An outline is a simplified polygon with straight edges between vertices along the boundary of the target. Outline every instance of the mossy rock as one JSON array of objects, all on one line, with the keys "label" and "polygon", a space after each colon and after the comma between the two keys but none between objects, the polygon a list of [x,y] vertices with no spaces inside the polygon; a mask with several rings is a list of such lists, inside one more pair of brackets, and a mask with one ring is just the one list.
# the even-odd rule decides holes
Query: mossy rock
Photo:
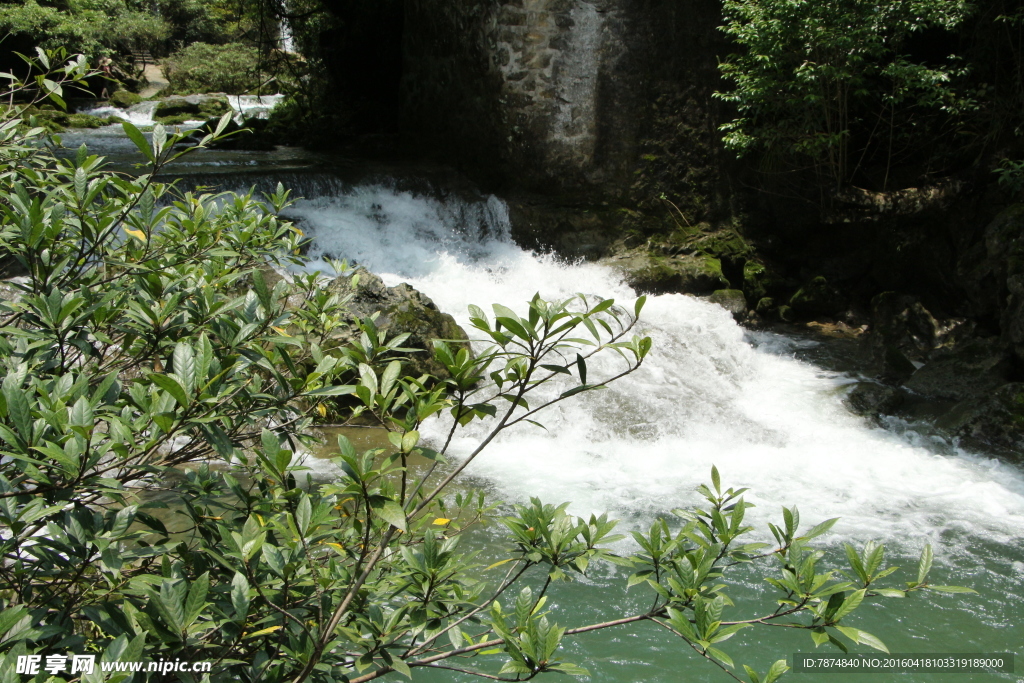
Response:
[{"label": "mossy rock", "polygon": [[742,291],[734,289],[724,289],[713,292],[707,300],[712,303],[718,304],[730,312],[737,321],[741,320],[746,316],[748,308],[745,295]]},{"label": "mossy rock", "polygon": [[756,305],[755,310],[760,316],[765,316],[775,310],[776,306],[775,300],[770,297],[763,297],[758,300]]},{"label": "mossy rock", "polygon": [[106,117],[99,117],[88,114],[69,114],[66,126],[69,128],[87,129],[93,129],[112,124],[118,123],[122,120],[117,116]]},{"label": "mossy rock", "polygon": [[455,340],[453,347],[469,349],[468,336],[451,315],[440,311],[430,298],[405,283],[388,288],[378,276],[361,268],[356,271],[359,277],[357,286],[353,289],[351,276],[337,278],[331,286],[344,295],[353,294],[347,308],[353,322],[349,332],[355,338],[355,320],[377,315],[376,324],[379,330],[386,332],[389,338],[405,333],[411,335],[402,347],[418,349],[406,358],[404,372],[411,375],[429,374],[436,377],[447,378],[448,374],[444,367],[434,359],[432,342],[436,339]]},{"label": "mossy rock", "polygon": [[692,242],[692,247],[721,259],[728,259],[732,261],[739,261],[750,258],[754,253],[753,247],[740,235],[735,230],[727,229],[709,233]]},{"label": "mossy rock", "polygon": [[168,125],[178,125],[190,120],[203,120],[224,115],[233,110],[225,95],[190,95],[183,97],[173,97],[160,101],[153,113],[153,117],[156,122]]},{"label": "mossy rock", "polygon": [[763,298],[776,295],[785,288],[785,282],[771,268],[757,261],[747,260],[743,268],[743,279],[742,288],[749,304],[753,306]]},{"label": "mossy rock", "polygon": [[117,91],[111,95],[108,101],[110,105],[123,109],[127,109],[134,105],[144,101],[141,96],[128,90],[123,89]]},{"label": "mossy rock", "polygon": [[833,315],[841,311],[843,302],[838,290],[831,286],[824,277],[818,276],[809,281],[790,298],[789,305],[797,314],[804,316]]},{"label": "mossy rock", "polygon": [[681,293],[701,295],[710,294],[718,290],[731,289],[731,285],[723,273],[720,259],[702,253],[687,255],[665,256],[653,254],[644,250],[637,250],[603,261],[621,272],[627,284],[643,294]]}]

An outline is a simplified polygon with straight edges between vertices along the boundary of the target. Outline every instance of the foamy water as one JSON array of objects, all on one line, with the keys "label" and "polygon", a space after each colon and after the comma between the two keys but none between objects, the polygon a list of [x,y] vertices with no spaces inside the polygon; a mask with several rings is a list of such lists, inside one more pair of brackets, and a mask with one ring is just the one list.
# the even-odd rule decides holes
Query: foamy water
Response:
[{"label": "foamy water", "polygon": [[[631,526],[645,525],[655,515],[698,500],[693,487],[708,481],[711,464],[717,465],[727,485],[752,487],[746,498],[759,506],[747,515],[756,522],[779,518],[779,506],[798,503],[806,526],[831,517],[842,517],[834,533],[858,539],[881,538],[911,549],[929,541],[941,548],[969,535],[1000,543],[1013,542],[1024,530],[1024,478],[1018,468],[944,444],[930,448],[928,438],[886,432],[849,413],[841,401],[847,378],[794,359],[790,341],[774,335],[745,333],[721,307],[684,295],[651,296],[642,316],[644,333],[653,337],[654,348],[641,370],[606,389],[565,401],[538,417],[548,431],[526,424],[502,435],[466,471],[492,485],[503,501],[523,501],[535,495],[550,503],[572,501],[575,514],[607,511]],[[611,297],[631,311],[636,295],[611,269],[595,264],[569,264],[522,250],[509,240],[507,212],[500,200],[445,202],[379,187],[359,187],[341,196],[301,202],[293,211],[316,241],[311,257],[349,258],[380,274],[389,286],[405,281],[425,293],[469,330],[467,305],[501,303],[525,314],[525,303],[537,291],[546,299],[565,299],[579,292]],[[489,427],[477,422],[454,441],[455,458],[470,451]],[[609,375],[622,368],[622,361],[612,354],[591,364],[592,376]],[[433,421],[423,432],[439,438],[446,425]]]}]

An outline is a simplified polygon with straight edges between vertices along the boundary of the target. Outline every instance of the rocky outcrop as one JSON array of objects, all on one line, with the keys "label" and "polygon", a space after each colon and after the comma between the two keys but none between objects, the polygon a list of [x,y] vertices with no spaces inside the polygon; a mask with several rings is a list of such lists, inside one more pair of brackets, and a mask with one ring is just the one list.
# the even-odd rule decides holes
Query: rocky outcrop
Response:
[{"label": "rocky outcrop", "polygon": [[906,388],[925,396],[944,399],[961,400],[989,394],[1009,380],[1012,368],[1010,354],[1006,348],[997,338],[972,340],[949,349],[943,348],[937,351],[903,383]]},{"label": "rocky outcrop", "polygon": [[[405,283],[388,288],[379,277],[359,267],[355,272],[358,276],[358,284],[353,289],[351,276],[339,277],[331,284],[340,294],[353,296],[346,307],[352,321],[377,315],[376,326],[390,337],[405,333],[411,335],[402,346],[418,350],[409,355],[406,361],[405,372],[411,375],[429,374],[440,377],[448,375],[443,367],[434,359],[432,342],[436,339],[446,340],[464,348],[468,348],[468,337],[452,316],[439,310],[430,298]],[[355,326],[350,323],[351,334],[355,337]]]},{"label": "rocky outcrop", "polygon": [[992,446],[1015,455],[1019,460],[1024,443],[1024,383],[1008,383],[986,396],[981,396],[961,402],[938,421],[938,426],[964,439],[968,445]]},{"label": "rocky outcrop", "polygon": [[952,436],[968,439],[973,447],[1011,449],[1024,441],[1024,385],[1017,383],[1017,367],[1012,346],[998,336],[979,336],[975,326],[965,319],[936,316],[915,296],[887,291],[873,299],[871,333],[864,337],[864,349],[873,371],[883,383],[860,383],[846,398],[847,405],[856,413],[873,417],[897,412],[905,399],[911,395],[945,409],[936,424]]},{"label": "rocky outcrop", "polygon": [[985,229],[983,241],[970,249],[958,263],[958,274],[962,285],[979,318],[997,323],[1003,339],[1013,350],[1018,360],[1024,362],[1024,204],[1016,204],[999,213]]},{"label": "rocky outcrop", "polygon": [[625,282],[639,292],[644,294],[679,293],[706,295],[716,291],[730,288],[730,284],[723,274],[720,260],[712,256],[704,254],[681,254],[673,256],[654,255],[645,250],[634,250],[601,261],[611,266],[623,274]]},{"label": "rocky outcrop", "polygon": [[182,123],[187,120],[203,120],[229,113],[232,109],[225,94],[210,94],[208,95],[191,95],[179,97],[171,97],[159,101],[153,113],[154,120],[159,123],[170,124]]}]

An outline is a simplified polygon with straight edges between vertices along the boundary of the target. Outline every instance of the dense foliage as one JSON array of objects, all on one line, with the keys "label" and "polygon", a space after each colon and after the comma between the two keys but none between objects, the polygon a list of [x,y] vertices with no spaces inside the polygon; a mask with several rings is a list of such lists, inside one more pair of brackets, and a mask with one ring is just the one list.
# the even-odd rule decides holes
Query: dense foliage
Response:
[{"label": "dense foliage", "polygon": [[956,57],[946,52],[939,61],[916,59],[906,49],[911,38],[928,30],[953,30],[967,18],[971,5],[960,0],[725,0],[723,29],[741,50],[721,63],[721,72],[733,87],[717,96],[735,104],[739,116],[722,127],[726,146],[742,154],[757,151],[766,167],[786,170],[811,168],[826,185],[838,190],[869,167],[877,168],[875,184],[886,189],[892,164],[927,144],[927,137],[941,132],[945,123],[976,105],[954,88],[955,81],[965,70]]},{"label": "dense foliage", "polygon": [[136,0],[75,0],[64,10],[38,4],[37,0],[27,0],[23,3],[0,5],[0,33],[26,37],[36,44],[52,49],[62,47],[72,51],[93,55],[119,51],[143,50],[162,43],[170,37],[171,27],[166,20],[148,10],[147,3]]},{"label": "dense foliage", "polygon": [[[885,645],[849,623],[860,604],[929,589],[961,590],[928,584],[930,549],[902,589],[879,587],[896,568],[885,568],[883,547],[847,548],[848,573],[821,568],[823,553],[808,544],[833,526],[830,519],[802,534],[797,509],[785,509],[772,544],[746,542],[744,490],[724,489],[714,469],[700,508],[682,509],[632,537],[639,551],[628,558],[612,551],[614,522],[600,515],[584,519],[537,500],[497,513],[481,494],[451,490],[461,474],[500,432],[542,418],[542,409],[614,381],[641,366],[652,340],[634,334],[643,299],[630,310],[582,295],[565,302],[529,301],[522,316],[496,303],[492,316],[473,306],[472,325],[489,347],[475,355],[436,341],[435,351],[449,378],[405,375],[405,335],[387,339],[369,318],[348,323],[344,298],[317,273],[280,275],[280,268],[298,265],[299,231],[276,215],[289,201],[283,187],[270,197],[183,193],[153,176],[192,149],[158,125],[148,139],[128,122],[123,128],[147,162],[138,178],[112,174],[84,147],[65,159],[44,146],[43,129],[21,130],[14,112],[0,122],[0,247],[25,273],[0,304],[0,656],[6,677],[19,657],[93,653],[100,663],[94,676],[39,669],[31,681],[156,680],[161,673],[101,671],[103,663],[172,660],[215,662],[201,680],[361,682],[426,667],[463,671],[500,680],[527,680],[545,672],[586,673],[558,654],[564,636],[649,621],[661,628],[686,653],[705,658],[736,679],[724,642],[746,628],[776,624],[809,632],[814,643]],[[572,610],[545,607],[560,585],[603,561],[630,567],[622,581],[649,593],[650,608],[609,622],[565,628]],[[346,438],[338,438],[338,478],[324,484],[303,476],[302,450],[312,442],[308,427],[327,402],[386,431],[389,446],[359,453]],[[751,563],[768,573],[765,605],[751,618],[728,620],[730,574]],[[487,568],[459,545],[467,529],[494,517],[507,529],[507,555]],[[82,80],[88,72],[80,59],[22,89],[60,98],[63,80]],[[471,453],[448,453],[455,432],[477,420],[487,428]],[[588,363],[596,354],[618,354],[619,373],[596,378]],[[444,419],[446,437],[427,443],[419,436],[424,421]],[[752,683],[775,681],[787,668],[781,659],[763,677],[746,669]],[[230,119],[198,144],[212,143]],[[179,681],[198,680],[189,672],[174,672]]]},{"label": "dense foliage", "polygon": [[175,53],[163,62],[163,69],[169,83],[169,91],[184,94],[218,92],[237,95],[256,90],[261,85],[260,58],[256,48],[237,43],[214,45],[196,42]]}]

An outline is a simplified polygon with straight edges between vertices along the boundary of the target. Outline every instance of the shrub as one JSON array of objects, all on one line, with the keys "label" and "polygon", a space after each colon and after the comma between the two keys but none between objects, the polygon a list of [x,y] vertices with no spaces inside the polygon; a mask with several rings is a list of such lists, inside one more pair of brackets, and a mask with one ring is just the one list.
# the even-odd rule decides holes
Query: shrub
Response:
[{"label": "shrub", "polygon": [[204,43],[193,43],[167,58],[163,63],[163,69],[169,83],[169,91],[181,94],[222,92],[236,95],[246,93],[260,86],[259,55],[256,49],[242,44],[212,45]]}]

